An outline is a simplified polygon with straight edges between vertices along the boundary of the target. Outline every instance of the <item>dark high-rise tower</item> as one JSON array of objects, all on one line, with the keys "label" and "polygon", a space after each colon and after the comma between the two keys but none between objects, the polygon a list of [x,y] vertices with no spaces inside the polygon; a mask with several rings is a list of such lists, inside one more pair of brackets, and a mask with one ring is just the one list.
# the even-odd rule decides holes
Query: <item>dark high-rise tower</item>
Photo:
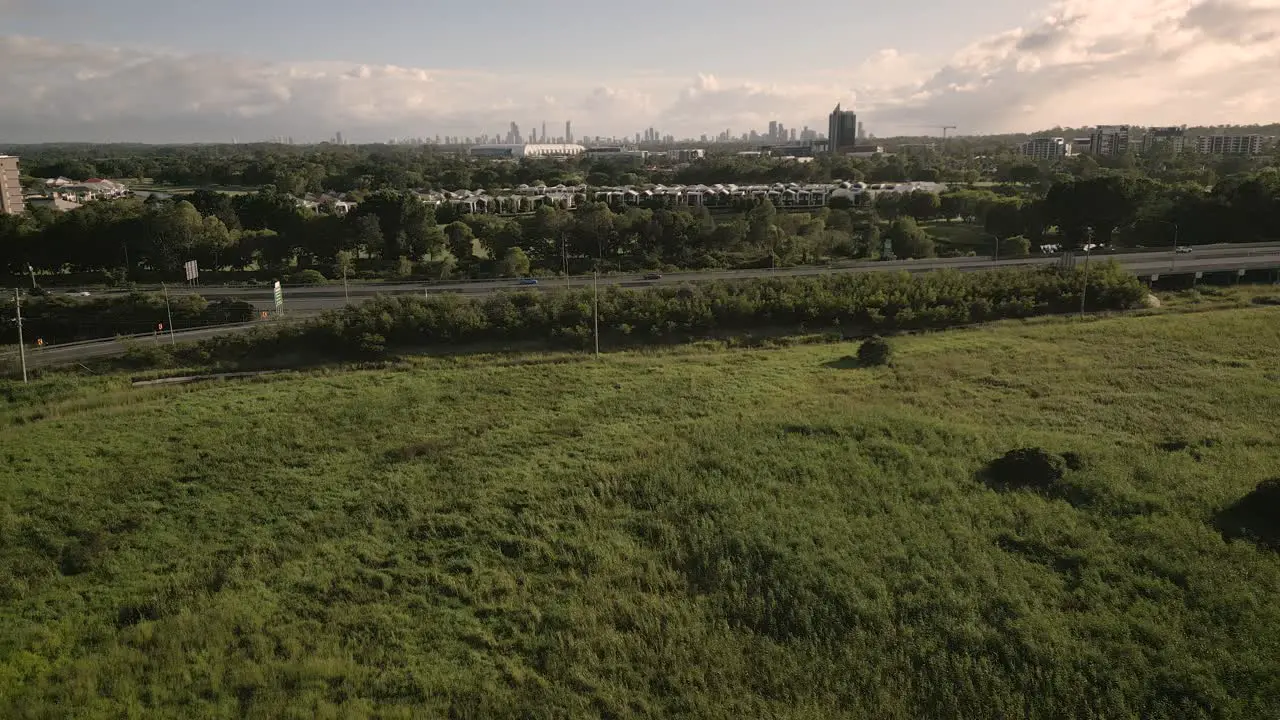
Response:
[{"label": "dark high-rise tower", "polygon": [[858,136],[858,125],[856,113],[852,110],[844,111],[839,103],[829,117],[828,141],[829,151],[834,154],[845,152],[857,144]]}]

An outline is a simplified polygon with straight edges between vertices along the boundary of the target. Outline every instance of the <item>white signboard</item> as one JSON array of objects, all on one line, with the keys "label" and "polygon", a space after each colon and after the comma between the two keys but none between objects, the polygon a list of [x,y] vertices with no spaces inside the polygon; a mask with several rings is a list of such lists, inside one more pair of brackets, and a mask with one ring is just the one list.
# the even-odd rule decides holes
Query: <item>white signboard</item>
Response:
[{"label": "white signboard", "polygon": [[195,280],[198,276],[198,264],[196,260],[192,260],[184,263],[184,267],[185,279],[189,282]]},{"label": "white signboard", "polygon": [[278,314],[283,312],[283,304],[284,302],[282,288],[280,283],[277,279],[274,284],[274,299],[276,311]]}]

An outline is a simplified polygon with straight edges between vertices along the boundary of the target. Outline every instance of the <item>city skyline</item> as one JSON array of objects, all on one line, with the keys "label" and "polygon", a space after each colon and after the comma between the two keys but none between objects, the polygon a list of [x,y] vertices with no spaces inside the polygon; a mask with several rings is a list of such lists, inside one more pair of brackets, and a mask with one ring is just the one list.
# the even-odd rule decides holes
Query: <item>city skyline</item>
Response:
[{"label": "city skyline", "polygon": [[[516,121],[526,137],[568,137],[559,125],[571,118],[575,137],[631,137],[650,128],[682,140],[766,130],[772,120],[789,129],[824,131],[831,106],[853,107],[878,136],[938,134],[940,125],[958,126],[960,134],[991,134],[1107,122],[1139,125],[1264,123],[1280,119],[1280,91],[1270,79],[1280,62],[1280,8],[1274,0],[1068,0],[1027,2],[981,0],[986,14],[925,0],[915,12],[878,8],[861,17],[833,0],[819,0],[858,42],[848,61],[815,64],[807,50],[833,31],[824,25],[780,39],[761,2],[703,3],[672,32],[682,52],[628,55],[641,36],[578,9],[510,27],[491,11],[429,13],[435,27],[491,30],[475,39],[475,52],[441,55],[456,43],[451,32],[429,51],[398,43],[398,28],[376,43],[361,33],[342,34],[318,12],[300,23],[330,43],[313,52],[288,38],[282,3],[225,2],[224,13],[256,18],[238,33],[221,34],[209,8],[178,7],[171,13],[149,13],[138,0],[76,12],[29,0],[0,2],[0,59],[9,71],[0,80],[0,92],[12,99],[0,113],[0,143],[67,141],[227,142],[284,136],[316,141],[332,138],[339,127],[348,142],[384,142],[390,138],[490,135]],[[581,42],[582,62],[568,64],[553,53],[533,51],[534,37],[555,21]],[[359,14],[381,25],[401,6],[379,0]],[[252,42],[268,31],[282,38],[279,44]]]}]

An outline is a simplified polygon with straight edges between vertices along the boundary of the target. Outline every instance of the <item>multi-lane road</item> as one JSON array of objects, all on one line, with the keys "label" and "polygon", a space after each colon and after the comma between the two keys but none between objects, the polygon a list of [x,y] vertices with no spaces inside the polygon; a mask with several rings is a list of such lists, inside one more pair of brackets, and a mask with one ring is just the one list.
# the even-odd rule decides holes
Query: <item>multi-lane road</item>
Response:
[{"label": "multi-lane road", "polygon": [[[660,279],[647,280],[643,275],[610,275],[599,278],[600,284],[641,288],[684,283],[755,278],[894,271],[924,272],[941,269],[973,271],[1002,267],[1055,264],[1062,261],[1057,255],[998,260],[985,257],[973,257],[881,262],[860,262],[837,265],[768,269],[667,273]],[[456,293],[481,296],[503,291],[591,287],[593,278],[578,276],[565,279],[541,279],[537,286],[523,286],[513,280],[442,283],[352,283],[347,287],[336,285],[284,288],[286,317],[297,319],[381,295]],[[1093,261],[1112,260],[1139,276],[1224,272],[1243,270],[1280,270],[1280,243],[1198,246],[1189,254],[1166,251],[1093,254]],[[126,341],[108,340],[45,347],[27,354],[29,367],[78,362],[87,359],[122,354],[130,342],[169,342],[171,338],[147,336]],[[244,288],[206,287],[194,291],[210,299],[233,298],[248,301],[264,309],[273,307],[273,289],[265,287]],[[243,331],[262,324],[257,322],[177,332],[173,340],[188,341]],[[1077,254],[1076,262],[1082,262],[1085,256]]]},{"label": "multi-lane road", "polygon": [[[1059,256],[1036,256],[995,261],[988,257],[970,257],[880,262],[856,262],[826,266],[810,266],[773,269],[735,270],[666,273],[660,280],[646,280],[643,274],[600,276],[600,284],[628,287],[644,287],[719,280],[893,271],[922,272],[947,268],[968,271],[1015,266],[1054,264],[1060,262]],[[379,295],[450,293],[486,295],[501,291],[526,290],[551,290],[568,287],[589,287],[593,281],[591,277],[576,276],[567,279],[543,278],[537,286],[520,286],[516,280],[427,283],[352,283],[345,289],[340,285],[285,287],[285,311],[292,316],[314,314]],[[1177,254],[1167,251],[1092,255],[1095,261],[1114,260],[1127,270],[1142,276],[1200,271],[1209,272],[1280,267],[1280,243],[1199,246],[1190,253]],[[209,287],[194,291],[208,298],[235,298],[252,302],[265,310],[273,306],[273,295],[270,287],[244,288]],[[1085,257],[1078,253],[1077,262]]]}]

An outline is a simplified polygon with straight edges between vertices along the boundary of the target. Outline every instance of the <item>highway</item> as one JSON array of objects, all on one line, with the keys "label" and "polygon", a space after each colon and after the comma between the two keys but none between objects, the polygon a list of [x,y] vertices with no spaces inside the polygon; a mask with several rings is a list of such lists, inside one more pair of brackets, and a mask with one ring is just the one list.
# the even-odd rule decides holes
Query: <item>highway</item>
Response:
[{"label": "highway", "polygon": [[[858,262],[836,265],[765,269],[666,273],[661,279],[645,280],[643,273],[601,276],[600,285],[640,288],[717,280],[806,276],[840,273],[893,272],[897,271],[920,272],[948,269],[970,272],[995,268],[1058,264],[1060,256],[1035,256],[995,261],[987,256],[920,260]],[[286,319],[297,320],[346,305],[350,302],[362,302],[378,295],[457,293],[483,297],[500,291],[549,290],[590,287],[593,281],[589,276],[575,276],[567,279],[541,278],[537,286],[523,286],[514,280],[491,280],[445,283],[351,283],[345,292],[341,285],[284,287]],[[1142,277],[1268,269],[1280,269],[1280,243],[1196,246],[1191,253],[1176,253],[1169,251],[1092,254],[1092,262],[1116,261],[1126,270]],[[114,339],[49,346],[27,352],[29,368],[70,363],[125,353],[128,343],[170,342],[168,335],[158,338],[149,335],[122,341]],[[194,292],[211,299],[238,299],[248,301],[265,310],[273,307],[273,290],[269,287],[210,287],[170,292]],[[260,322],[202,328],[175,333],[178,342],[199,340],[218,335],[244,331],[264,323]],[[15,353],[0,353],[0,361],[9,361]],[[1084,262],[1084,254],[1076,253],[1076,264]]]},{"label": "highway", "polygon": [[[865,261],[826,266],[808,266],[773,269],[705,271],[665,273],[660,280],[645,280],[644,274],[601,275],[600,284],[634,288],[720,280],[736,280],[752,278],[806,276],[839,273],[891,272],[895,271],[922,272],[948,268],[964,271],[1033,265],[1050,265],[1060,262],[1060,256],[1034,256],[998,261],[985,257],[969,257],[900,261]],[[284,287],[285,312],[290,315],[312,315],[348,304],[347,297],[355,303],[377,295],[456,293],[484,296],[498,291],[543,290],[591,287],[592,277],[575,276],[568,278],[540,278],[538,286],[521,286],[516,280],[489,280],[447,283],[351,283],[345,295],[342,285]],[[1201,271],[1207,272],[1280,267],[1280,243],[1199,246],[1191,253],[1176,254],[1170,251],[1093,254],[1094,262],[1117,261],[1127,270],[1141,276]],[[219,287],[194,290],[209,299],[234,298],[252,302],[262,309],[270,309],[274,303],[270,287],[228,288]],[[1083,262],[1084,254],[1076,254],[1077,262]]]}]

